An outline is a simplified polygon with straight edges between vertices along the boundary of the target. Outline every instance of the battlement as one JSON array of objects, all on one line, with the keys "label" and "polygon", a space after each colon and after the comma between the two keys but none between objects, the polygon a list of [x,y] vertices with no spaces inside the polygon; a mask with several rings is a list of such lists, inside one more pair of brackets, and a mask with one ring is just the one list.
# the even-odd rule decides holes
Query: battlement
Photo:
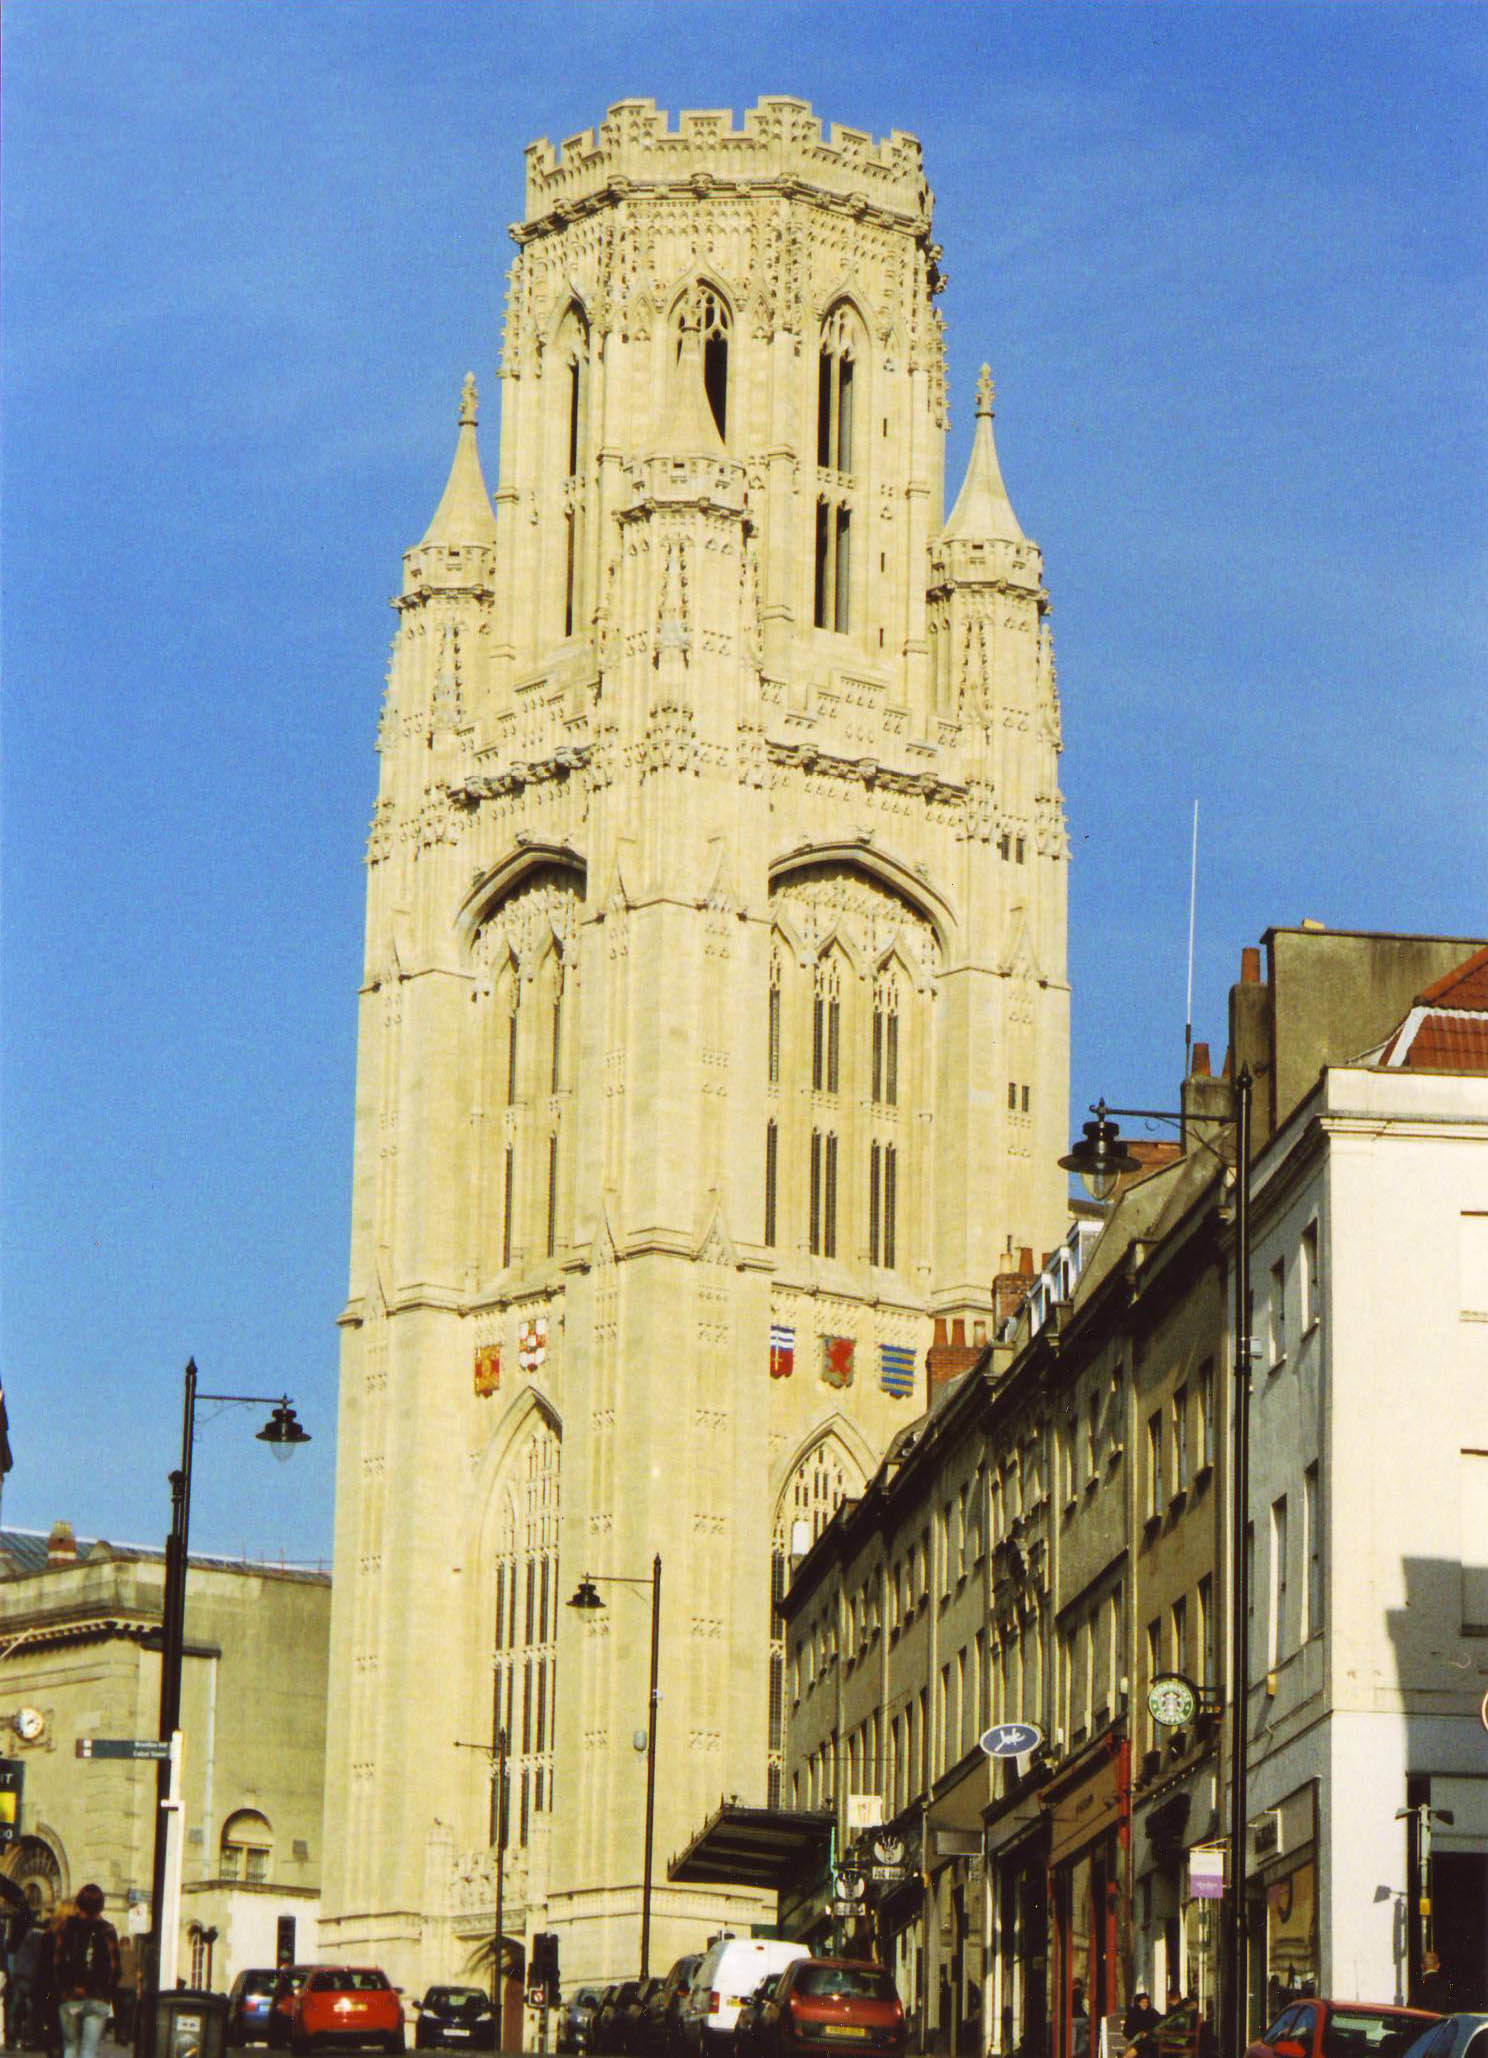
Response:
[{"label": "battlement", "polygon": [[822,123],[805,100],[767,95],[744,114],[742,129],[734,127],[732,111],[683,110],[671,130],[667,114],[648,98],[615,102],[600,127],[566,138],[557,150],[544,138],[527,148],[526,219],[528,225],[621,186],[686,188],[695,192],[741,186],[786,186],[792,181],[838,198],[928,223],[932,197],[924,175],[921,145],[916,138],[897,129],[876,146],[869,133],[834,124],[824,141]]}]

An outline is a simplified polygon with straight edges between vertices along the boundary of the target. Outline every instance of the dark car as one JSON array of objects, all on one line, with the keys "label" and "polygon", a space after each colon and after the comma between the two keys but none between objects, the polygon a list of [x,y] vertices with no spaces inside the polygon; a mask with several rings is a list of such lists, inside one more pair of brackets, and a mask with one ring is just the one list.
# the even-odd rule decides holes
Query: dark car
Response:
[{"label": "dark car", "polygon": [[595,2017],[592,2048],[599,2053],[617,2053],[623,2048],[620,2042],[620,2016],[627,2002],[632,1998],[640,1983],[636,1980],[612,1984],[605,1991]]},{"label": "dark car", "polygon": [[776,1984],[784,1975],[777,1970],[765,1976],[741,2005],[735,2020],[733,2031],[733,2050],[736,2058],[758,2058],[763,2048],[759,2040],[762,2014]]},{"label": "dark car", "polygon": [[1408,2046],[1405,2058],[1488,2058],[1488,2013],[1458,2013],[1444,2016],[1439,2023],[1425,2030]]},{"label": "dark car", "polygon": [[682,2046],[678,2013],[691,1987],[693,1977],[701,1960],[701,1954],[690,1953],[676,1960],[647,2003],[642,2030],[645,2058],[681,2058]]},{"label": "dark car", "polygon": [[477,1986],[429,1986],[418,2008],[415,2049],[453,2049],[467,2047],[494,2052],[498,2043],[495,2005],[488,1994]]},{"label": "dark car", "polygon": [[861,1961],[802,1957],[781,1971],[760,2005],[754,2037],[756,2058],[806,2058],[806,2054],[825,2054],[849,2045],[854,2049],[901,2058],[907,2041],[904,2014],[891,1973],[882,1967]]},{"label": "dark car", "polygon": [[1406,2048],[1429,2025],[1441,2018],[1432,2012],[1391,2006],[1310,1998],[1294,2002],[1282,2011],[1262,2035],[1247,2046],[1246,2058],[1402,2058]]},{"label": "dark car", "polygon": [[244,1969],[236,1975],[229,1992],[225,2031],[226,2043],[230,2046],[247,2045],[256,2042],[268,2043],[270,2012],[280,1976],[278,1967]]},{"label": "dark car", "polygon": [[307,1965],[279,1967],[269,2010],[265,2041],[272,2050],[289,2050],[291,2041],[293,2003],[312,1969]]},{"label": "dark car", "polygon": [[560,2015],[557,2036],[557,2051],[563,2054],[586,2054],[595,2048],[593,2041],[594,2023],[604,1991],[589,1985],[576,1990]]},{"label": "dark car", "polygon": [[646,2007],[653,1994],[661,1988],[663,1982],[659,1977],[625,1983],[622,1998],[616,2007],[616,2049],[630,2058],[638,2058],[644,2048],[644,2024]]}]

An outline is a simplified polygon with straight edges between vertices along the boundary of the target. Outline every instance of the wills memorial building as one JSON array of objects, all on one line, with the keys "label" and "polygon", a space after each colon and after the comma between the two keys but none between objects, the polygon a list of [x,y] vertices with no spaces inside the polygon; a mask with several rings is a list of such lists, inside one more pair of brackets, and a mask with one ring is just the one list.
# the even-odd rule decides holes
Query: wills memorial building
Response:
[{"label": "wills memorial building", "polygon": [[[767,97],[742,119],[627,101],[561,147],[531,146],[502,346],[499,471],[490,494],[478,450],[476,383],[466,380],[450,477],[423,540],[406,553],[381,725],[360,1006],[351,1259],[341,1378],[323,1946],[335,1958],[377,1959],[406,1984],[460,1977],[496,1917],[491,1751],[504,1739],[510,1798],[502,1882],[506,1933],[558,1932],[565,1979],[634,1973],[639,1955],[653,1559],[662,1558],[652,1966],[767,1912],[747,1892],[668,1885],[665,1864],[724,1797],[779,1802],[785,1681],[773,1600],[797,1555],[986,1330],[996,1275],[1063,1235],[1067,1132],[1066,833],[1058,783],[1060,720],[1039,548],[1022,533],[1001,480],[984,373],[969,469],[948,515],[943,470],[948,401],[939,261],[919,143],[822,125],[802,101]],[[588,1573],[605,1607],[565,1606]]]}]

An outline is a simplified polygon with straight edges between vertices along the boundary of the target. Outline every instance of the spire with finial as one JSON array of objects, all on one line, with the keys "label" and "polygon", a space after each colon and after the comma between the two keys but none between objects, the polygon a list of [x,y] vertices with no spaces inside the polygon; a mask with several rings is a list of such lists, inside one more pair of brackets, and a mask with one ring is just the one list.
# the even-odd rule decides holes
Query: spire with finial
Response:
[{"label": "spire with finial", "polygon": [[1010,503],[1000,470],[993,429],[995,390],[989,366],[982,365],[976,396],[976,428],[971,456],[962,489],[942,533],[943,537],[983,541],[1027,541]]},{"label": "spire with finial", "polygon": [[449,546],[490,545],[496,541],[496,523],[483,475],[477,444],[478,394],[474,373],[467,373],[462,386],[457,447],[448,481],[437,509],[422,542],[424,546]]}]

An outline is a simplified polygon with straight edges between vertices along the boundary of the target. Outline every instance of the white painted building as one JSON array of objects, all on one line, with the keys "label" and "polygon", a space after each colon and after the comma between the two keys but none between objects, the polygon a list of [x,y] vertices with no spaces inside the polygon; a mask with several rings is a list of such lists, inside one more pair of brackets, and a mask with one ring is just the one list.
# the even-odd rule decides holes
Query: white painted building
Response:
[{"label": "white painted building", "polygon": [[1267,2019],[1272,2002],[1297,1989],[1384,2002],[1407,1999],[1425,1948],[1435,1947],[1455,1980],[1457,2005],[1488,2006],[1488,1387],[1488,952],[1481,952],[1425,993],[1401,1029],[1357,1065],[1331,1066],[1270,1141],[1254,1168],[1251,1636],[1249,1838],[1253,2019]]}]

